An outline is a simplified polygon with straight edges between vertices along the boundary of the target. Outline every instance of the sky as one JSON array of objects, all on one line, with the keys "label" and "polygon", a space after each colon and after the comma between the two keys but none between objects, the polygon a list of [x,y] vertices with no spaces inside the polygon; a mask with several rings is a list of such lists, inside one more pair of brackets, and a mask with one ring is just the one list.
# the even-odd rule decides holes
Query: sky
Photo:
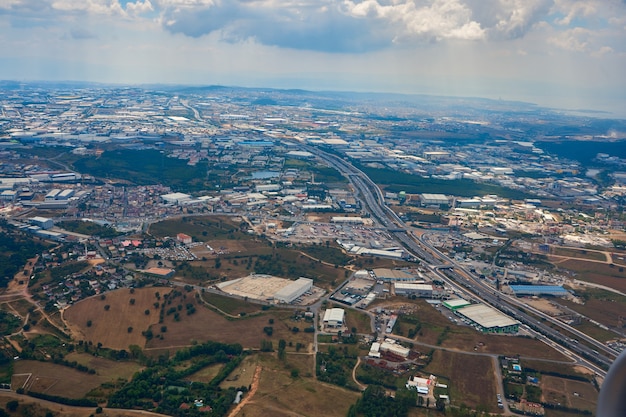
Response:
[{"label": "sky", "polygon": [[626,0],[0,0],[0,80],[64,80],[127,84],[150,84],[154,83],[287,88],[371,92],[393,92],[519,100],[555,108],[604,110],[626,118]]}]

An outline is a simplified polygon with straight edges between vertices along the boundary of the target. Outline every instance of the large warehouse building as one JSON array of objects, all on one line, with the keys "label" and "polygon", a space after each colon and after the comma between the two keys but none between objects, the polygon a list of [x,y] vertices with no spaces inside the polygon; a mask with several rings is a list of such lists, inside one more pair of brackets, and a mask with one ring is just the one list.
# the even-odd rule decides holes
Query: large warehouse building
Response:
[{"label": "large warehouse building", "polygon": [[516,296],[530,295],[531,296],[547,295],[552,296],[566,296],[570,294],[566,289],[561,286],[547,285],[509,285],[509,286]]},{"label": "large warehouse building", "polygon": [[339,328],[343,327],[345,319],[345,313],[344,309],[338,308],[331,308],[326,310],[324,315],[323,320],[324,327],[329,328]]},{"label": "large warehouse building", "polygon": [[413,283],[403,282],[398,282],[394,284],[395,294],[398,295],[414,295],[421,298],[436,298],[441,297],[442,293],[441,291],[437,291],[432,284]]},{"label": "large warehouse building", "polygon": [[278,291],[274,294],[274,298],[279,302],[287,303],[291,303],[306,292],[311,290],[313,285],[313,280],[308,278],[302,278],[302,277],[289,284]]},{"label": "large warehouse building", "polygon": [[483,332],[488,333],[516,333],[519,329],[519,322],[515,320],[495,309],[483,304],[474,304],[456,310],[456,313],[470,321]]}]

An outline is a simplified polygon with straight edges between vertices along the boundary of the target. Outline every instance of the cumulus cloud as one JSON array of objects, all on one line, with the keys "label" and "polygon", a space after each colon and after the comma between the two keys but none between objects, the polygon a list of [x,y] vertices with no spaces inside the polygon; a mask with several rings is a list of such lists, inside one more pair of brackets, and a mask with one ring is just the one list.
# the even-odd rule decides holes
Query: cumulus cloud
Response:
[{"label": "cumulus cloud", "polygon": [[233,41],[252,39],[262,43],[284,47],[330,51],[366,51],[396,44],[450,40],[512,39],[522,37],[537,23],[545,19],[554,4],[554,0],[299,0],[287,1],[265,0],[154,0],[161,12],[161,17],[164,27],[171,32],[197,37],[212,33],[219,33],[222,39]]}]

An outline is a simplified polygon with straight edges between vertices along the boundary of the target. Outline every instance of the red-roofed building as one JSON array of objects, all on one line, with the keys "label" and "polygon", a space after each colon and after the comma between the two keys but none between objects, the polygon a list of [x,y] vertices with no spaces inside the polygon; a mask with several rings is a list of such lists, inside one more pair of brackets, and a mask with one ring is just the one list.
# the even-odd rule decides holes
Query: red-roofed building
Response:
[{"label": "red-roofed building", "polygon": [[182,233],[178,233],[177,236],[177,240],[182,243],[184,244],[188,244],[192,243],[192,237],[186,234]]}]

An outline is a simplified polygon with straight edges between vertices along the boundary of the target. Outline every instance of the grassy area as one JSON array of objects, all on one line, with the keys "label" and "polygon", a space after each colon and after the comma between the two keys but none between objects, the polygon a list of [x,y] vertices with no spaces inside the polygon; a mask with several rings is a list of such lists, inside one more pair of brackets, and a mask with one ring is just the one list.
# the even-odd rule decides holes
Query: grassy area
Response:
[{"label": "grassy area", "polygon": [[495,194],[501,197],[514,199],[518,200],[531,197],[531,194],[495,185],[480,183],[465,179],[455,180],[447,180],[426,178],[389,169],[382,169],[359,166],[375,183],[384,185],[386,190],[397,192],[404,191],[411,194],[430,193],[440,193],[464,197],[468,197]]},{"label": "grassy area", "polygon": [[192,237],[194,241],[206,242],[212,240],[230,239],[243,240],[249,240],[254,238],[242,231],[241,228],[247,228],[247,224],[228,217],[204,216],[190,216],[173,219],[169,219],[150,225],[150,233],[155,236],[160,237],[174,237],[179,233],[184,233]]},{"label": "grassy area", "polygon": [[[346,317],[346,325],[349,330],[356,329],[356,332],[360,334],[368,334],[372,333],[370,316],[365,313],[364,312],[352,309],[344,309]],[[337,308],[342,306],[336,305]]]},{"label": "grassy area", "polygon": [[481,406],[490,411],[495,412],[496,408],[495,400],[496,394],[496,387],[494,377],[493,360],[489,357],[473,357],[449,351],[435,350],[431,363],[424,369],[432,374],[446,376],[450,381],[449,387],[451,400],[453,405],[465,404],[471,408]]},{"label": "grassy area", "polygon": [[246,302],[243,300],[212,293],[208,292],[201,293],[201,299],[211,305],[228,314],[235,315],[240,315],[240,313],[244,313],[249,314],[258,312],[262,310],[261,305]]},{"label": "grassy area", "polygon": [[586,260],[568,260],[555,264],[560,268],[571,270],[577,274],[576,278],[582,280],[607,286],[626,293],[626,267],[615,265],[584,261]]},{"label": "grassy area", "polygon": [[607,257],[605,253],[601,252],[582,249],[569,248],[557,247],[551,247],[549,252],[553,255],[571,257],[581,259],[585,259],[599,261],[606,261]]},{"label": "grassy area", "polygon": [[207,161],[201,161],[195,166],[188,166],[186,161],[175,158],[170,158],[156,150],[119,150],[106,151],[99,157],[88,156],[74,162],[74,168],[83,173],[92,175],[96,177],[118,180],[124,182],[129,182],[139,185],[162,184],[166,185],[177,191],[188,192],[197,191],[207,188]]},{"label": "grassy area", "polygon": [[76,220],[66,220],[68,221],[63,221],[56,224],[58,227],[71,232],[92,236],[97,236],[101,238],[109,238],[118,236],[122,234],[121,232],[117,232],[112,226],[106,226],[88,221]]},{"label": "grassy area", "polygon": [[[584,299],[585,303],[583,304],[574,303],[564,299],[557,299],[558,303],[566,306],[584,315],[589,318],[597,321],[609,327],[619,327],[619,317],[624,315],[626,308],[626,297],[604,290],[587,287],[583,290],[579,289],[575,292]],[[626,323],[621,323],[622,327]]]}]

